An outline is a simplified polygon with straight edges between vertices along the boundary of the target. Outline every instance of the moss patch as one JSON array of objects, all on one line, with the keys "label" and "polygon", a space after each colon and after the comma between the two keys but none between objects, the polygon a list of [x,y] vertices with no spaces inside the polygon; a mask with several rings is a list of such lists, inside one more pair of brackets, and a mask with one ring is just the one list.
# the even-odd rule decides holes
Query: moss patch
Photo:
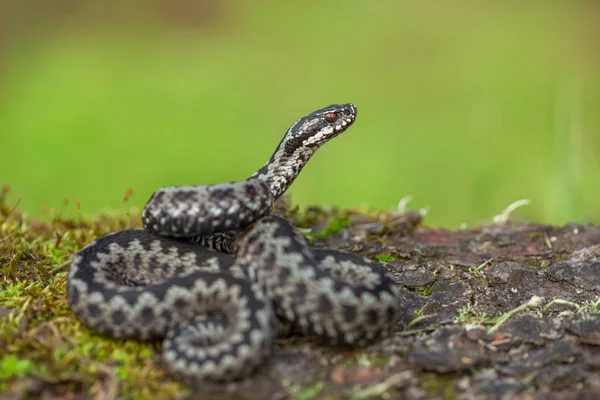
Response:
[{"label": "moss patch", "polygon": [[394,256],[390,254],[381,254],[374,257],[374,261],[381,262],[389,262],[397,260],[398,259]]},{"label": "moss patch", "polygon": [[433,283],[431,284],[426,286],[420,287],[415,289],[415,292],[420,295],[423,296],[427,297],[431,295],[433,291],[433,287],[434,285]]},{"label": "moss patch", "polygon": [[341,213],[331,218],[325,227],[322,232],[313,234],[311,235],[313,239],[323,239],[333,235],[339,232],[343,229],[348,227],[352,225],[349,215],[346,213]]},{"label": "moss patch", "polygon": [[291,397],[295,400],[309,400],[314,399],[322,391],[326,384],[322,381],[319,381],[315,383],[305,387],[300,387],[292,386],[290,389],[290,393]]},{"label": "moss patch", "polygon": [[418,378],[420,385],[424,390],[426,390],[429,396],[434,397],[449,399],[455,398],[455,389],[453,385],[453,380],[451,375],[445,376],[437,374],[425,374]]},{"label": "moss patch", "polygon": [[24,377],[39,380],[52,387],[61,382],[69,382],[67,391],[116,393],[120,398],[171,398],[176,393],[184,393],[186,388],[167,377],[156,361],[154,344],[110,339],[97,335],[79,323],[70,310],[65,298],[67,267],[75,252],[94,239],[109,232],[139,226],[139,210],[120,211],[114,215],[101,215],[93,219],[82,218],[67,219],[57,215],[48,215],[48,222],[31,220],[6,201],[10,188],[5,186],[0,191],[0,391],[21,391]]}]

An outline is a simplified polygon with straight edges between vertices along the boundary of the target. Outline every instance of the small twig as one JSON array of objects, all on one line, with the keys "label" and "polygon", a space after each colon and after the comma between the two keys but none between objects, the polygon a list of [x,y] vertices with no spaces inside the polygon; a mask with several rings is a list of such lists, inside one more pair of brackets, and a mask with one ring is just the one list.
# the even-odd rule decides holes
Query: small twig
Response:
[{"label": "small twig", "polygon": [[21,198],[19,198],[16,203],[11,210],[7,213],[6,218],[10,217],[12,213],[16,210],[19,204],[20,204]]},{"label": "small twig", "polygon": [[478,343],[482,346],[493,352],[497,352],[498,350],[497,346],[496,346],[481,339],[478,339]]},{"label": "small twig", "polygon": [[[46,347],[50,348],[54,347],[62,341],[62,338],[58,328],[54,325],[54,321],[49,322],[44,322],[30,330],[26,335],[32,338]],[[39,332],[44,329],[48,329],[52,332],[53,338],[49,341],[45,340],[42,335],[38,335]]]},{"label": "small twig", "polygon": [[426,327],[418,329],[409,330],[405,330],[400,332],[394,335],[404,337],[426,332],[430,332],[435,330],[442,325],[453,324],[456,322],[453,320],[447,319],[449,320],[446,320],[440,321],[431,326]]},{"label": "small twig", "polygon": [[500,317],[495,325],[488,329],[487,333],[491,334],[498,330],[502,324],[504,324],[509,318],[515,314],[528,308],[538,307],[542,304],[542,299],[538,296],[534,296],[525,303],[508,312],[504,314]]},{"label": "small twig", "polygon": [[16,323],[14,324],[18,326],[23,318],[26,311],[29,306],[31,301],[31,297],[28,297],[23,304],[19,310],[17,316],[13,313],[10,314],[9,319],[10,321]]},{"label": "small twig", "polygon": [[382,382],[368,387],[362,390],[355,392],[352,398],[355,399],[364,399],[379,396],[381,395],[391,388],[400,384],[408,380],[413,376],[413,372],[410,370],[406,370],[390,376]]},{"label": "small twig", "polygon": [[428,319],[434,317],[438,315],[437,313],[433,313],[433,314],[422,315],[415,318],[408,323],[407,328],[409,328],[426,319]]},{"label": "small twig", "polygon": [[490,258],[478,266],[473,268],[474,267],[469,268],[469,272],[473,274],[474,276],[483,277],[484,275],[482,271],[483,268],[490,263],[493,259],[494,258]]},{"label": "small twig", "polygon": [[580,313],[584,313],[588,312],[590,313],[594,313],[598,312],[598,308],[600,305],[600,297],[597,296],[593,301],[586,301],[582,304],[562,299],[555,299],[548,303],[542,310],[544,313],[547,312],[550,307],[555,304],[563,305],[573,307]]},{"label": "small twig", "polygon": [[406,205],[413,199],[412,195],[407,195],[400,199],[400,200],[397,206],[397,211],[403,213],[406,211]]},{"label": "small twig", "polygon": [[505,225],[508,221],[512,212],[516,209],[523,206],[531,203],[530,199],[522,199],[514,202],[504,209],[500,214],[493,217],[493,223],[500,225]]},{"label": "small twig", "polygon": [[310,228],[295,228],[303,234],[306,235],[311,235],[312,233],[312,229]]},{"label": "small twig", "polygon": [[4,237],[0,239],[0,243],[6,240],[12,236],[14,236],[14,232],[12,233],[10,233]]},{"label": "small twig", "polygon": [[592,303],[592,307],[597,309],[597,308],[600,304],[600,297],[597,297],[595,301]]},{"label": "small twig", "polygon": [[542,312],[547,312],[547,311],[552,305],[557,304],[561,305],[570,306],[576,308],[578,312],[582,311],[583,307],[578,304],[574,302],[562,299],[555,299],[551,301],[547,304],[547,305],[543,307]]},{"label": "small twig", "polygon": [[544,235],[543,235],[546,246],[550,249],[552,249],[553,248],[551,240],[547,232],[544,232]]},{"label": "small twig", "polygon": [[69,260],[64,262],[58,265],[51,269],[51,273],[63,272],[62,271],[64,268],[65,270],[65,267],[71,264],[73,260],[71,259]]}]

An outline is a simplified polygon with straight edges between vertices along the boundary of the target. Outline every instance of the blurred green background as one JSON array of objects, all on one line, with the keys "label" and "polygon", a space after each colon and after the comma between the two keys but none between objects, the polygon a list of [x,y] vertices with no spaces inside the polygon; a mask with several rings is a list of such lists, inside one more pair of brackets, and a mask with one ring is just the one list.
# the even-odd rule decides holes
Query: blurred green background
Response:
[{"label": "blurred green background", "polygon": [[120,206],[127,188],[134,189],[129,204],[142,206],[155,188],[166,185],[201,184],[244,179],[264,163],[290,124],[302,115],[332,103],[353,101],[360,109],[356,125],[320,150],[289,191],[295,204],[393,209],[404,195],[413,195],[412,207],[428,207],[427,224],[449,226],[487,221],[510,203],[525,197],[533,203],[515,212],[519,217],[550,223],[600,221],[600,3],[592,1],[398,1],[239,1],[177,0],[83,2],[30,0],[0,4],[0,183],[11,185],[10,199],[31,216],[44,217],[43,208],[66,214],[89,214]]}]

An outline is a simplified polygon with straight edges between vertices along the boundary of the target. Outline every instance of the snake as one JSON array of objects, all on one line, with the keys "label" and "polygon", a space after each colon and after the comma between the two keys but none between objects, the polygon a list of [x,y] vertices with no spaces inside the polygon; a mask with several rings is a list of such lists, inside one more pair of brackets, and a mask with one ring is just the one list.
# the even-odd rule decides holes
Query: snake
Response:
[{"label": "snake", "polygon": [[276,339],[284,335],[301,334],[316,342],[336,346],[363,346],[390,335],[397,323],[399,312],[399,289],[393,277],[379,264],[357,254],[310,245],[304,235],[285,219],[272,214],[274,203],[289,187],[318,148],[350,127],[356,119],[358,109],[352,104],[334,104],[311,113],[297,120],[287,131],[268,161],[250,177],[241,181],[194,186],[167,186],[156,190],[145,205],[141,216],[143,228],[118,231],[97,238],[75,254],[67,275],[66,299],[76,317],[95,332],[114,339],[161,340],[160,361],[168,373],[189,383],[236,381],[251,376],[273,353]]}]

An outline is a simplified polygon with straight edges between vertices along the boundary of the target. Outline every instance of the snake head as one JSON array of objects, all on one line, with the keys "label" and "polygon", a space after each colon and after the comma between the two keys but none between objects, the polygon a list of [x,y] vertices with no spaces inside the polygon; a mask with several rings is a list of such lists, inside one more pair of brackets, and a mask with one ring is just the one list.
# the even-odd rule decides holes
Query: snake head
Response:
[{"label": "snake head", "polygon": [[297,120],[288,130],[269,160],[255,173],[250,177],[266,182],[274,199],[279,198],[288,188],[317,149],[331,139],[342,133],[354,123],[357,113],[357,108],[352,104],[334,104],[311,113]]},{"label": "snake head", "polygon": [[357,109],[355,105],[349,103],[347,104],[335,104],[313,112],[302,118],[292,125],[284,138],[286,153],[291,154],[300,147],[310,148],[314,151],[329,140],[343,132],[354,123],[357,113]]}]

